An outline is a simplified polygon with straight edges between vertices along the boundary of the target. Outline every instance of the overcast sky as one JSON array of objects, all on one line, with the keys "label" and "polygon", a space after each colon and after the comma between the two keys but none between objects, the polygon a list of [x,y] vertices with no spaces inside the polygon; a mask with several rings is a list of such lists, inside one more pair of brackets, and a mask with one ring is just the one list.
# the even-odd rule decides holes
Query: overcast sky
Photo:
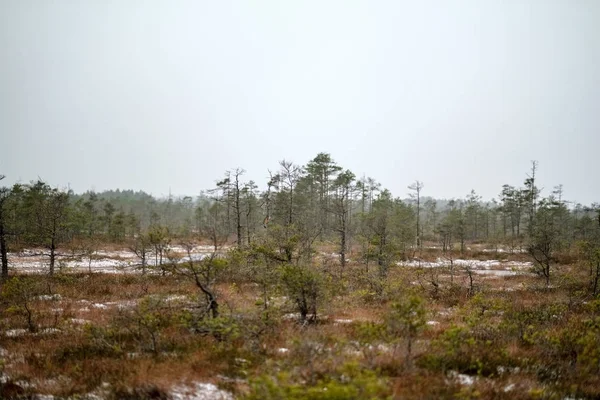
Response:
[{"label": "overcast sky", "polygon": [[7,175],[6,183],[27,182],[39,176],[54,186],[69,186],[76,191],[139,188],[153,194],[194,194],[213,185],[226,169],[243,167],[247,177],[262,184],[281,158],[304,164],[320,152],[329,152],[338,163],[358,175],[373,176],[396,195],[405,197],[409,183],[417,179],[426,183],[423,194],[441,198],[464,197],[473,188],[486,199],[497,197],[504,183],[520,186],[533,160],[539,160],[539,180],[545,194],[562,182],[566,198],[589,204],[600,199],[600,0],[420,1],[152,1],[114,0],[56,1],[0,0],[0,173]]}]

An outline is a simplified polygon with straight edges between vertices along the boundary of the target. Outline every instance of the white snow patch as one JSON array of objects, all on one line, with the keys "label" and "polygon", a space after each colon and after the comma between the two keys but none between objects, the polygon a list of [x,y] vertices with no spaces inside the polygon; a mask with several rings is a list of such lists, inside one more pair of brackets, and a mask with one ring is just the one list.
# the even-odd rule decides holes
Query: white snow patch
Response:
[{"label": "white snow patch", "polygon": [[350,324],[354,322],[354,320],[350,319],[335,319],[334,322],[334,324]]},{"label": "white snow patch", "polygon": [[519,274],[519,272],[517,271],[505,270],[475,270],[473,271],[475,274],[482,275],[503,276],[514,276]]},{"label": "white snow patch", "polygon": [[5,331],[5,336],[10,337],[19,337],[24,335],[28,332],[27,331],[26,329],[13,329]]},{"label": "white snow patch", "polygon": [[[83,255],[61,254],[57,255],[57,263],[61,266],[63,271],[82,272],[89,272],[87,271],[106,273],[139,273],[140,269],[140,260],[133,252],[121,250],[115,251],[100,250],[95,253],[91,263],[89,258]],[[42,249],[28,249],[18,253],[9,253],[10,266],[23,272],[34,273],[44,273],[48,271],[49,257]],[[191,258],[194,262],[201,260],[213,252],[212,246],[197,246],[192,251]],[[176,262],[188,262],[189,258],[186,251],[183,247],[175,246],[171,246],[167,251],[179,258]],[[155,266],[156,262],[155,257],[149,257],[147,261],[149,267]]]},{"label": "white snow patch", "polygon": [[426,324],[430,326],[435,326],[441,324],[437,321],[436,321],[430,320],[432,321],[427,321]]},{"label": "white snow patch", "polygon": [[37,297],[38,300],[47,301],[57,300],[61,300],[62,298],[63,297],[59,294],[55,294],[51,295],[41,295]]},{"label": "white snow patch", "polygon": [[[455,259],[452,263],[455,267],[462,267],[469,266],[477,269],[506,268],[527,268],[532,266],[531,262],[508,261],[490,260],[464,259]],[[450,267],[452,262],[448,259],[438,258],[436,261],[431,261],[415,260],[399,262],[398,265],[409,267],[424,267],[428,268],[441,267]]]},{"label": "white snow patch", "polygon": [[91,305],[91,307],[99,309],[108,309],[108,306],[106,304],[100,303],[95,303]]},{"label": "white snow patch", "polygon": [[504,387],[503,391],[505,392],[509,392],[515,389],[516,385],[513,383],[510,384]]},{"label": "white snow patch", "polygon": [[61,332],[59,329],[55,328],[45,328],[40,331],[39,334],[44,335],[49,334],[53,334]]},{"label": "white snow patch", "polygon": [[91,321],[84,319],[76,318],[72,318],[68,320],[73,324],[82,325],[83,325],[87,323],[90,323]]},{"label": "white snow patch", "polygon": [[106,302],[105,305],[108,306],[116,306],[118,310],[126,310],[124,309],[135,307],[137,304],[136,300],[122,300],[120,301]]},{"label": "white snow patch", "polygon": [[527,249],[518,249],[502,248],[500,247],[496,249],[491,249],[489,248],[480,250],[483,252],[492,253],[527,253]]},{"label": "white snow patch", "polygon": [[174,302],[178,301],[187,300],[187,296],[183,295],[170,295],[165,298],[165,301],[170,302]]},{"label": "white snow patch", "polygon": [[468,386],[473,385],[476,379],[475,377],[469,375],[457,373],[456,371],[450,371],[449,376],[451,378],[457,381],[459,384]]},{"label": "white snow patch", "polygon": [[281,354],[285,354],[289,352],[289,349],[287,348],[278,348],[277,352]]},{"label": "white snow patch", "polygon": [[186,386],[182,385],[174,387],[170,392],[171,396],[173,400],[233,400],[232,394],[226,391],[219,389],[216,385],[209,383],[196,383],[191,386]]},{"label": "white snow patch", "polygon": [[375,348],[379,351],[385,353],[389,353],[393,351],[393,349],[389,346],[385,344],[378,344]]}]

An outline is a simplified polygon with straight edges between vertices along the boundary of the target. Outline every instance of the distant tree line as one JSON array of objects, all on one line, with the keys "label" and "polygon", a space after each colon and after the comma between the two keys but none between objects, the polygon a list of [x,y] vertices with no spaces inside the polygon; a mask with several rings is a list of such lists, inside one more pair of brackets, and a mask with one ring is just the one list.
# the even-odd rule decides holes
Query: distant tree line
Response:
[{"label": "distant tree line", "polygon": [[214,187],[195,197],[157,199],[143,192],[126,191],[87,192],[80,195],[53,187],[42,181],[0,188],[0,246],[3,278],[8,275],[8,251],[29,247],[44,248],[49,256],[49,273],[54,273],[58,248],[68,245],[89,253],[100,243],[110,242],[129,246],[144,261],[150,248],[160,265],[164,249],[171,240],[193,238],[210,242],[216,249],[228,242],[240,248],[251,248],[273,262],[295,264],[311,260],[317,244],[330,245],[338,257],[342,275],[351,249],[358,249],[361,263],[375,265],[382,278],[390,266],[398,260],[414,256],[426,246],[440,247],[443,252],[466,251],[468,243],[480,242],[528,252],[536,263],[536,271],[549,281],[551,266],[559,252],[578,251],[585,255],[590,267],[590,276],[597,290],[600,271],[600,205],[567,204],[560,184],[548,196],[542,197],[536,181],[537,163],[533,162],[522,186],[503,185],[497,200],[484,201],[474,190],[463,199],[437,200],[422,195],[427,186],[417,180],[409,185],[406,192],[397,197],[370,177],[359,177],[336,163],[328,153],[320,153],[304,166],[283,159],[269,175],[265,190],[259,191],[256,182],[244,180],[245,171],[240,167],[226,172]]}]

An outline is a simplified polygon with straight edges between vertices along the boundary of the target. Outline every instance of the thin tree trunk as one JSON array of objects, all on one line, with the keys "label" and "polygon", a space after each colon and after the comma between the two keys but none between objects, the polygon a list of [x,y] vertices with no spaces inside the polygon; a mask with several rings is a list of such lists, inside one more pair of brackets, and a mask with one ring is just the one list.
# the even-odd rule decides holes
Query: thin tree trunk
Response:
[{"label": "thin tree trunk", "polygon": [[345,270],[346,264],[346,237],[345,226],[342,227],[341,236],[340,263],[341,265],[340,278],[342,278],[343,272]]},{"label": "thin tree trunk", "polygon": [[597,262],[596,267],[596,273],[594,278],[592,287],[594,296],[598,293],[598,288],[600,277],[600,262]]},{"label": "thin tree trunk", "polygon": [[53,237],[51,241],[50,252],[50,267],[49,274],[52,276],[54,274],[55,262],[55,256],[56,258],[55,249],[56,251],[55,241]]},{"label": "thin tree trunk", "polygon": [[406,365],[409,370],[412,368],[412,335],[409,333],[408,337],[406,361]]},{"label": "thin tree trunk", "polygon": [[[1,213],[0,215],[0,243],[1,265],[1,279],[4,280],[8,277],[8,261],[7,252],[8,252],[5,235],[6,235],[4,227],[4,223]],[[2,211],[0,209],[0,214]]]}]

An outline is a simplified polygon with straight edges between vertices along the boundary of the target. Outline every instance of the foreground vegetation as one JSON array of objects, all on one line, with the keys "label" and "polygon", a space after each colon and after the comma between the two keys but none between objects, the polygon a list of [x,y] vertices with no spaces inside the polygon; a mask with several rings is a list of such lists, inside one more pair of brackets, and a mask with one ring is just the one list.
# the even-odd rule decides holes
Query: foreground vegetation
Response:
[{"label": "foreground vegetation", "polygon": [[[214,383],[238,397],[253,399],[308,398],[550,398],[594,398],[600,395],[600,301],[589,292],[587,271],[575,265],[561,265],[551,288],[530,273],[499,277],[477,274],[472,292],[466,270],[456,271],[451,285],[449,269],[436,269],[433,280],[428,269],[392,266],[384,283],[357,264],[350,264],[340,280],[340,264],[324,256],[310,266],[283,266],[264,272],[248,261],[257,255],[235,250],[225,257],[179,266],[168,274],[57,274],[53,276],[15,275],[3,285],[2,297],[2,368],[6,378],[1,386],[5,399],[41,393],[62,397],[96,394],[106,398],[153,398],[157,392],[167,396],[171,387],[197,382]],[[193,269],[202,274],[210,270],[215,273],[209,287],[220,307],[215,314],[205,294],[195,280]]]},{"label": "foreground vegetation", "polygon": [[[336,165],[328,154],[320,154],[303,168],[283,160],[262,194],[252,182],[242,182],[243,170],[234,170],[201,198],[158,201],[136,193],[74,195],[39,182],[2,189],[0,200],[0,239],[3,269],[0,297],[0,398],[95,398],[118,399],[175,398],[320,399],[438,398],[555,399],[600,397],[600,212],[597,205],[568,207],[560,187],[543,199],[535,183],[536,163],[521,188],[503,187],[499,202],[483,202],[473,191],[467,199],[443,202],[422,198],[423,183],[410,185],[411,199],[394,198],[370,179],[356,180],[353,174]],[[96,274],[92,264],[107,250],[134,253],[138,260],[130,269]],[[17,261],[25,249],[36,249],[48,258],[43,273],[25,273]],[[67,258],[90,261],[87,272],[60,267]],[[200,244],[212,250],[199,258],[194,251]],[[491,265],[501,265],[503,270],[489,271]],[[197,395],[184,395],[184,387]]]}]

